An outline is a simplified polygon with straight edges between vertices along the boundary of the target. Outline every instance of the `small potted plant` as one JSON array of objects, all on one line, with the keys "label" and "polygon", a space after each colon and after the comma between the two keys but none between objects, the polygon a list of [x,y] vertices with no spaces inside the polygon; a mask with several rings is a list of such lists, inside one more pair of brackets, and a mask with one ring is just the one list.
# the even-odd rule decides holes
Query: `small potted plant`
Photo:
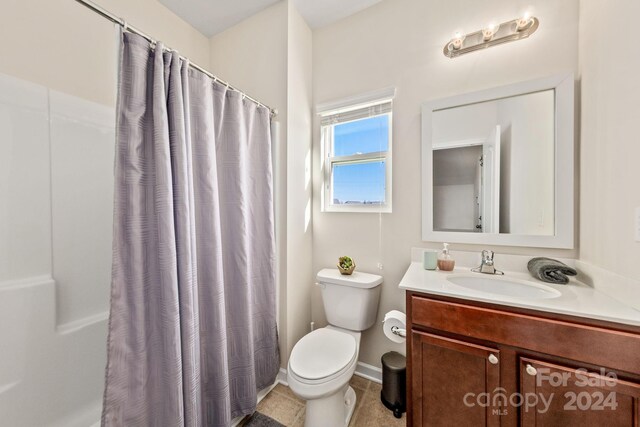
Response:
[{"label": "small potted plant", "polygon": [[342,275],[351,275],[354,270],[356,266],[355,262],[348,256],[343,256],[339,258],[337,266]]}]

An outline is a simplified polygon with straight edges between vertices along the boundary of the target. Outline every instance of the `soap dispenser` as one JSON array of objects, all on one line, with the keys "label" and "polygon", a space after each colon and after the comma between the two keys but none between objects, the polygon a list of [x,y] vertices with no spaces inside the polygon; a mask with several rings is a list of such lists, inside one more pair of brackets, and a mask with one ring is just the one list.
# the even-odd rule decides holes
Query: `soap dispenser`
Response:
[{"label": "soap dispenser", "polygon": [[451,256],[449,252],[449,246],[448,242],[443,244],[443,249],[440,254],[437,261],[438,269],[442,271],[453,271],[455,265],[455,261]]}]

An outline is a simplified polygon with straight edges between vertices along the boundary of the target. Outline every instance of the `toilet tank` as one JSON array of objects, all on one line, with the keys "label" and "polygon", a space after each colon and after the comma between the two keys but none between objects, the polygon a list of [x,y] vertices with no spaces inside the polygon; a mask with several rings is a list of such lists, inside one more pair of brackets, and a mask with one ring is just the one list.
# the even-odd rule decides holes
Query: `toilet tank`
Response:
[{"label": "toilet tank", "polygon": [[350,275],[342,275],[336,268],[320,270],[316,277],[318,284],[321,288],[323,303],[328,323],[334,326],[355,331],[362,331],[371,327],[376,319],[382,280],[382,276],[360,272],[354,272]]}]

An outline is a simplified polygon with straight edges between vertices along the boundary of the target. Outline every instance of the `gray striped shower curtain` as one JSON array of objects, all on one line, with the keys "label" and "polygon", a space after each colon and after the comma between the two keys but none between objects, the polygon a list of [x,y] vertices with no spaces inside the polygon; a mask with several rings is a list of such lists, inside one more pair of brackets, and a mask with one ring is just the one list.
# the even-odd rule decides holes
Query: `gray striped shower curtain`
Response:
[{"label": "gray striped shower curtain", "polygon": [[270,112],[187,65],[175,52],[165,52],[160,42],[153,49],[147,41],[135,34],[122,33],[117,118],[113,262],[107,369],[102,420],[102,426],[229,426],[232,418],[255,410],[257,390],[272,384],[280,367],[276,325],[274,224],[270,124]]}]

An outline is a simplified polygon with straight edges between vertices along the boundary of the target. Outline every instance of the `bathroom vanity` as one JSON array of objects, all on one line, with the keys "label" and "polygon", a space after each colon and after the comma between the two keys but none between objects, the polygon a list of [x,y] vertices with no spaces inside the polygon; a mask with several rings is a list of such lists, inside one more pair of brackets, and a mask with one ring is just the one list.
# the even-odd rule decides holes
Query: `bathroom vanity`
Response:
[{"label": "bathroom vanity", "polygon": [[[420,250],[399,285],[406,293],[407,327],[407,413],[409,426],[640,426],[640,305],[620,287],[606,285],[607,290],[618,288],[616,296],[575,280],[566,285],[548,285],[531,278],[526,267],[529,257],[501,256],[496,268],[507,271],[504,276],[474,273],[469,269],[480,264],[479,254],[459,253],[453,259],[465,258],[453,272],[423,270]],[[424,241],[566,249],[574,249],[574,77],[568,74],[425,102],[422,114],[422,228]]]},{"label": "bathroom vanity", "polygon": [[[407,425],[530,426],[638,426],[640,421],[640,311],[574,280],[568,285],[547,286],[520,273],[507,273],[503,278],[471,273],[468,268],[458,268],[452,273],[424,270],[419,262],[413,262],[399,286],[406,291],[407,325]],[[511,291],[530,286],[535,289],[526,297],[520,297]],[[475,286],[476,280],[488,290]]]}]

